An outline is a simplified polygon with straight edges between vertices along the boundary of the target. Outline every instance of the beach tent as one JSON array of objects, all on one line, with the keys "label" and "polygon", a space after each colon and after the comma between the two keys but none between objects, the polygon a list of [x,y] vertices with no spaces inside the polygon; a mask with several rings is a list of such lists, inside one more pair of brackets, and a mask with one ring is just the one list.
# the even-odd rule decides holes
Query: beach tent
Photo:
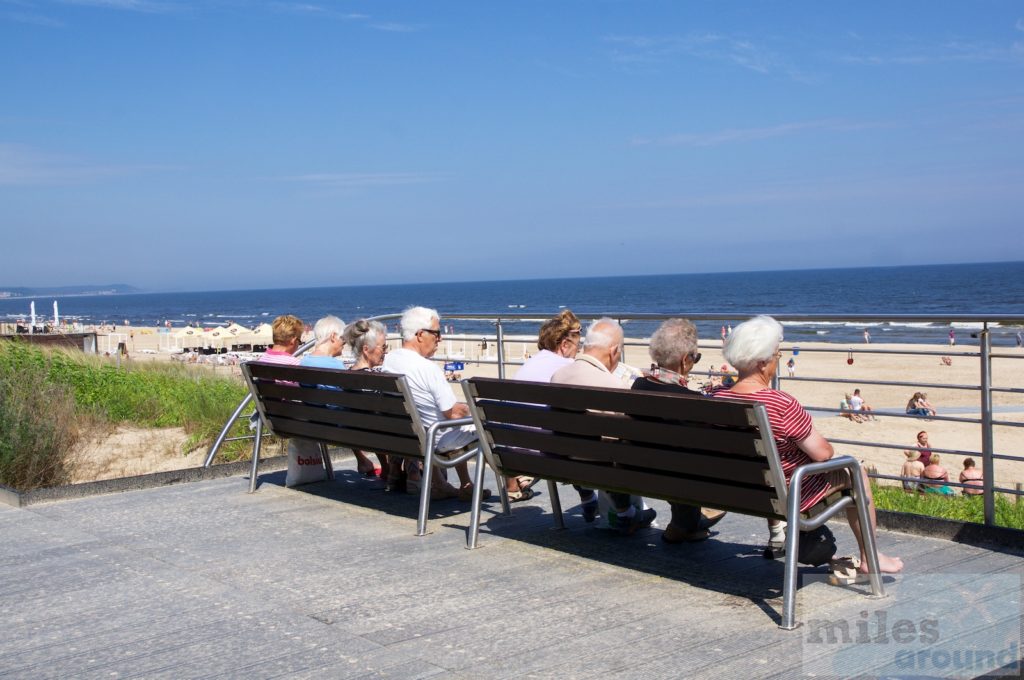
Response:
[{"label": "beach tent", "polygon": [[251,332],[249,329],[237,323],[233,322],[224,329],[229,335],[236,337],[243,334],[247,334]]},{"label": "beach tent", "polygon": [[272,325],[264,323],[252,331],[240,334],[233,339],[232,343],[236,345],[263,345],[268,346],[272,344]]},{"label": "beach tent", "polygon": [[220,327],[213,327],[203,331],[202,336],[203,342],[203,346],[208,347],[215,347],[220,348],[224,346],[226,340],[233,340],[233,336],[224,328]]},{"label": "beach tent", "polygon": [[203,342],[201,329],[190,327],[185,327],[175,330],[171,333],[171,337],[175,339],[181,348],[200,346]]}]

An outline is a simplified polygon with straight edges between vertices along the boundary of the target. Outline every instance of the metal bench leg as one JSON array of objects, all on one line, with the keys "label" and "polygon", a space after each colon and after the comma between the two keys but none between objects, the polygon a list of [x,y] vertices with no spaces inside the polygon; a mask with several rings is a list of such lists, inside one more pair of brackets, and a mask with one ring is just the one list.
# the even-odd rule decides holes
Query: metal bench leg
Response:
[{"label": "metal bench leg", "polygon": [[[482,500],[485,464],[482,448],[478,445],[477,454],[475,461],[474,484],[471,513],[471,519],[467,544],[467,549],[474,549],[478,547],[478,537],[482,504]],[[499,487],[504,493],[504,485],[499,475]],[[503,499],[507,500],[507,494],[502,493]]]},{"label": "metal bench leg", "polygon": [[262,440],[262,431],[263,425],[262,418],[257,420],[255,432],[255,438],[253,446],[250,479],[249,493],[255,493],[257,486],[257,472]]},{"label": "metal bench leg", "polygon": [[505,516],[511,516],[511,508],[507,490],[506,479],[505,477],[495,472],[495,476],[498,487],[499,495],[502,507],[502,514]]},{"label": "metal bench leg", "polygon": [[551,480],[547,480],[547,484],[553,513],[555,518],[556,528],[561,529],[566,529],[562,510],[557,486],[557,482]]},{"label": "metal bench leg", "polygon": [[326,444],[319,442],[319,448],[326,473],[327,480],[332,481],[335,479],[333,464]]},{"label": "metal bench leg", "polygon": [[427,518],[429,511],[429,505],[433,472],[434,446],[432,435],[428,440],[426,448],[426,453],[424,457],[423,470],[421,478],[420,503],[417,524],[417,536],[423,536],[427,534]]},{"label": "metal bench leg", "polygon": [[791,630],[797,627],[795,614],[798,567],[798,542],[800,530],[800,497],[803,470],[797,469],[793,475],[788,492],[787,505],[786,549],[784,569],[783,610],[780,628],[787,630]]},{"label": "metal bench leg", "polygon": [[862,474],[859,465],[855,468],[848,469],[853,480],[856,507],[860,523],[863,543],[869,570],[869,579],[873,596],[881,597],[885,595],[880,572],[875,536],[870,519],[870,511],[866,501],[867,495]]}]

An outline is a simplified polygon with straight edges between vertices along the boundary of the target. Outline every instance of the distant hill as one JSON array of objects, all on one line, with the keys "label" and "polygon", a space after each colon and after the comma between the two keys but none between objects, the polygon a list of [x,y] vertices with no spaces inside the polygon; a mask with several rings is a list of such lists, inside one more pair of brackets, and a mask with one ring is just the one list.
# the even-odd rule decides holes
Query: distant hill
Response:
[{"label": "distant hill", "polygon": [[87,285],[44,287],[8,287],[0,286],[0,299],[52,296],[56,297],[65,296],[83,296],[129,294],[143,292],[139,289],[126,284],[105,284],[101,285]]}]

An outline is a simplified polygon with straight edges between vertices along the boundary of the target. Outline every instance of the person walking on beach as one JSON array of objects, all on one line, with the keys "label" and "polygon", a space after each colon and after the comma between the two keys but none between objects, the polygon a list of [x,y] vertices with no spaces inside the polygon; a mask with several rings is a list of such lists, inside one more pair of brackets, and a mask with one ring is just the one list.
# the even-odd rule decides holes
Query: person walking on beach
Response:
[{"label": "person walking on beach", "polygon": [[795,377],[795,361],[793,357],[790,357],[786,365],[789,377]]},{"label": "person walking on beach", "polygon": [[955,330],[951,328],[949,332],[949,344],[951,347],[956,345],[956,339]]},{"label": "person walking on beach", "polygon": [[871,337],[870,333],[866,328],[863,333],[864,340],[866,344],[870,344]]}]

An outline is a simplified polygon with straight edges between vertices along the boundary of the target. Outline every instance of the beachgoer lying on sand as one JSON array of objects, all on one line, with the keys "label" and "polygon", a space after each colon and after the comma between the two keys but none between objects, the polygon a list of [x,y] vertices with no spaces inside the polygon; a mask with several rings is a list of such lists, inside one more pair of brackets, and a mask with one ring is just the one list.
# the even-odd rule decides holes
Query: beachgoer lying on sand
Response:
[{"label": "beachgoer lying on sand", "polygon": [[920,460],[920,450],[906,450],[904,452],[906,459],[901,469],[900,476],[914,479],[906,479],[902,481],[902,486],[905,491],[913,493],[919,491],[919,482],[916,480],[920,478],[925,466]]},{"label": "beachgoer lying on sand", "polygon": [[[785,392],[770,388],[777,369],[780,345],[783,339],[783,327],[774,319],[767,316],[758,316],[737,326],[729,336],[723,349],[724,357],[739,371],[739,381],[730,389],[719,389],[714,398],[763,403],[773,426],[773,433],[788,485],[794,471],[801,465],[831,459],[835,454],[833,447],[815,428],[811,417],[795,398]],[[835,490],[853,488],[853,482],[847,469],[807,477],[801,490],[800,511],[806,510]],[[856,568],[859,573],[867,573],[868,569],[863,536],[866,531],[874,532],[876,524],[875,506],[866,474],[862,468],[861,473],[866,497],[858,500],[867,504],[870,526],[861,526],[857,511],[852,506],[847,509],[847,519],[856,537],[860,551],[860,563]],[[903,569],[903,560],[878,552],[880,572],[897,573]],[[777,526],[771,530],[773,543],[781,532]]]},{"label": "beachgoer lying on sand", "polygon": [[[697,343],[697,330],[693,323],[685,319],[668,319],[650,336],[649,353],[654,362],[649,372],[634,381],[631,389],[686,394],[700,396],[699,392],[688,388],[688,373],[701,358]],[[723,511],[709,510],[702,511],[698,506],[670,502],[671,520],[662,535],[662,540],[671,543],[691,542],[705,540],[709,535],[709,530],[727,513]],[[617,506],[621,504],[628,505],[629,497],[624,494],[611,494]],[[624,499],[615,500],[616,496],[623,495]]]},{"label": "beachgoer lying on sand", "polygon": [[974,459],[969,457],[963,461],[964,470],[959,474],[959,482],[968,485],[961,489],[963,495],[979,495],[983,493],[983,472],[977,468]]},{"label": "beachgoer lying on sand", "polygon": [[954,490],[941,482],[949,482],[949,477],[948,472],[941,464],[941,455],[932,453],[929,464],[924,469],[921,474],[922,479],[921,486],[923,492],[930,493],[936,493],[946,495],[953,495]]}]

